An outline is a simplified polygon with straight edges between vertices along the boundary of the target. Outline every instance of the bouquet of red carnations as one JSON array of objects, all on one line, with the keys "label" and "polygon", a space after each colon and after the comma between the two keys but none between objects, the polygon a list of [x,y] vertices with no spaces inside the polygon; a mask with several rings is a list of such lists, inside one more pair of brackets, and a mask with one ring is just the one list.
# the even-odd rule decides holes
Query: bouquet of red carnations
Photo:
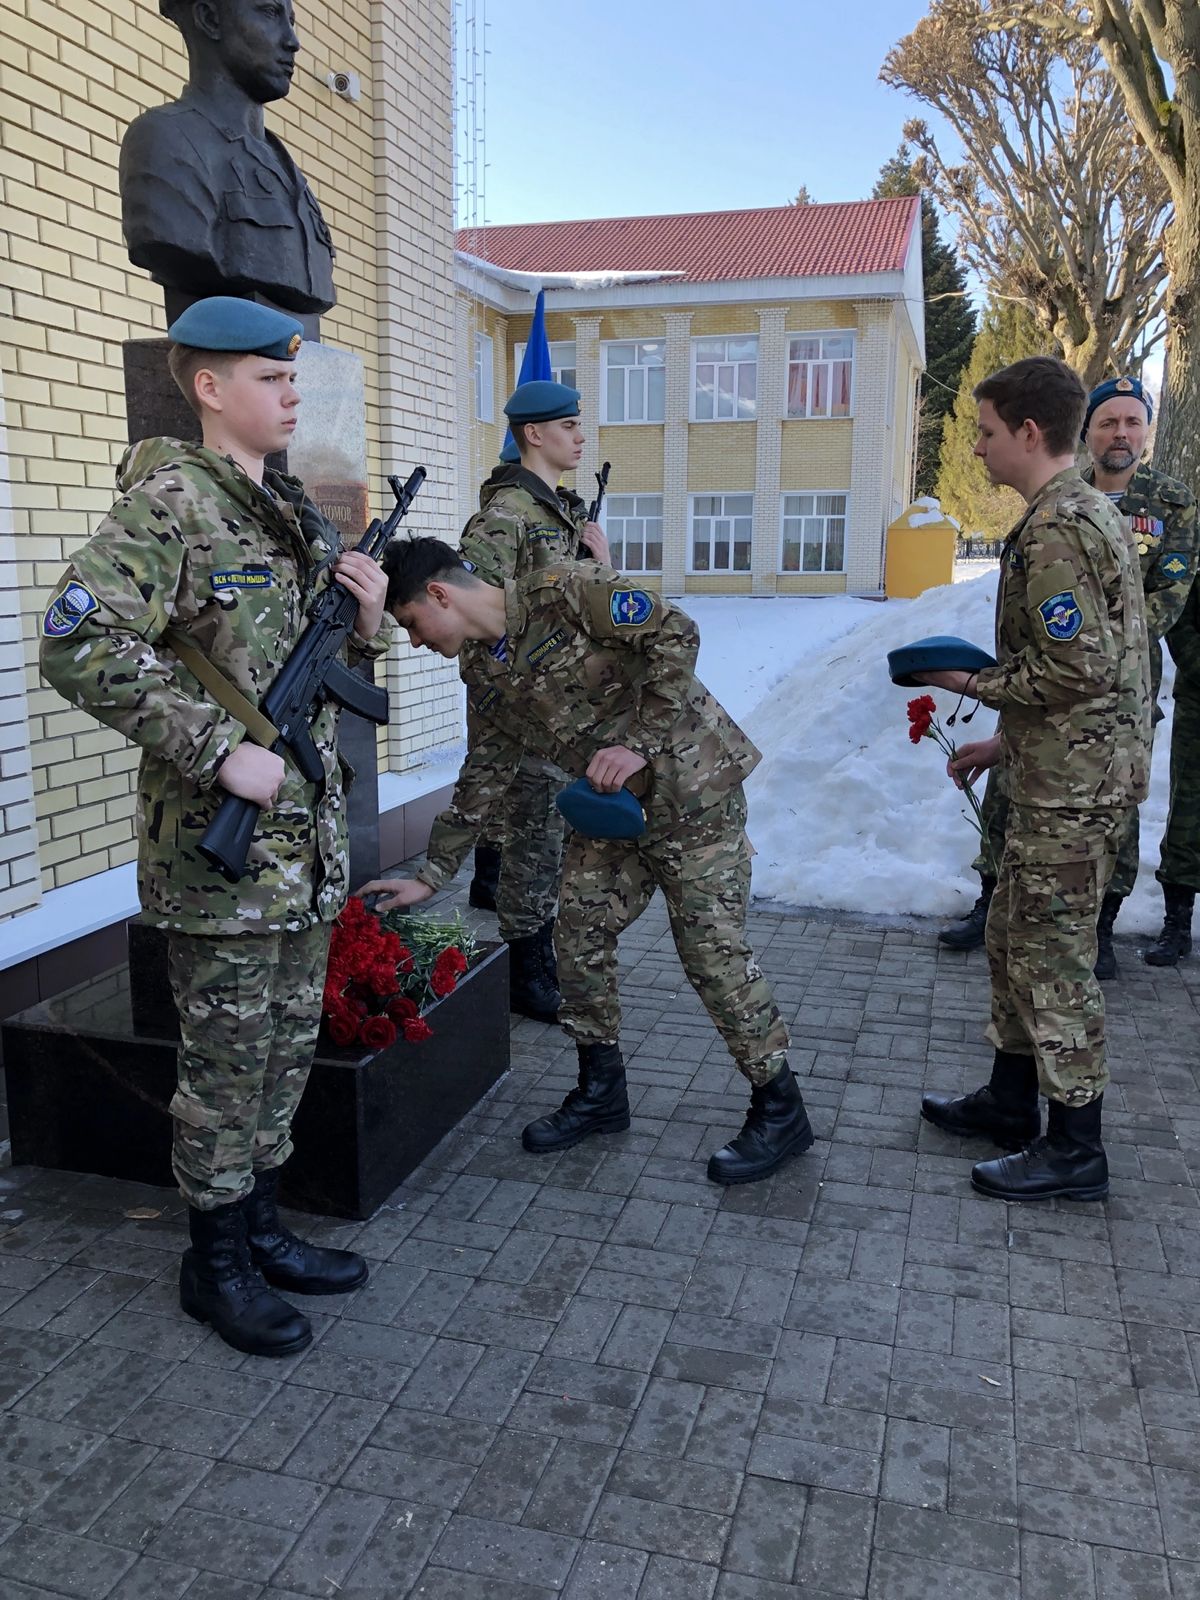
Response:
[{"label": "bouquet of red carnations", "polygon": [[[957,746],[941,727],[937,717],[936,702],[932,696],[926,694],[909,701],[907,707],[910,741],[918,745],[923,738],[930,737],[943,750],[949,760],[953,760],[957,754]],[[964,783],[961,790],[971,807],[970,819],[980,835],[982,856],[986,864],[988,877],[996,878],[998,865],[993,859],[986,826],[979,801],[971,787]]]},{"label": "bouquet of red carnations", "polygon": [[351,898],[333,927],[323,1000],[323,1016],[332,1042],[342,1047],[358,1043],[376,1050],[388,1048],[401,1036],[409,1042],[421,1042],[433,1034],[422,1013],[429,1006],[453,991],[475,952],[475,938],[459,917],[443,923],[417,914],[399,912],[380,915],[368,910],[362,899]]}]

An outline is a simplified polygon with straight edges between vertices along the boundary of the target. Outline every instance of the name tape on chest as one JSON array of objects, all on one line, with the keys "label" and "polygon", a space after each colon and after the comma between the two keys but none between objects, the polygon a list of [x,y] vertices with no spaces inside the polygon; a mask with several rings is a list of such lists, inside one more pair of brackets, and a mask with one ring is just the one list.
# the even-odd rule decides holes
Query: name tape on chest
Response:
[{"label": "name tape on chest", "polygon": [[655,612],[655,597],[642,589],[614,590],[610,600],[610,613],[613,623],[618,626],[640,626],[647,622]]},{"label": "name tape on chest", "polygon": [[1081,630],[1083,623],[1083,615],[1072,591],[1062,591],[1043,601],[1038,608],[1047,636],[1055,641],[1064,642],[1073,639]]},{"label": "name tape on chest", "polygon": [[527,541],[531,543],[545,543],[565,537],[564,531],[553,527],[539,527],[528,530],[526,537]]},{"label": "name tape on chest", "polygon": [[211,587],[215,590],[239,589],[254,590],[271,587],[275,580],[270,570],[262,569],[246,570],[242,569],[214,571],[211,577]]},{"label": "name tape on chest", "polygon": [[74,632],[88,615],[98,609],[99,602],[87,587],[77,581],[72,581],[49,605],[44,615],[42,626],[43,637],[58,638],[67,636]]},{"label": "name tape on chest", "polygon": [[526,661],[531,666],[537,666],[550,654],[561,647],[566,642],[567,634],[565,629],[559,628],[553,633],[529,649],[526,655]]}]

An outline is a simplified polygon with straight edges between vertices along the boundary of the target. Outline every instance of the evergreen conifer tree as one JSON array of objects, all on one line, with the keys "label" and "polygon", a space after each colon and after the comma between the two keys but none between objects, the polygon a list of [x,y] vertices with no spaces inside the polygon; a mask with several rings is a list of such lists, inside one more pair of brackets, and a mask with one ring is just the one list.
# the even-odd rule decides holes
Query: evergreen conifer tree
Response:
[{"label": "evergreen conifer tree", "polygon": [[936,489],[942,508],[961,523],[964,537],[1001,538],[1016,521],[1024,507],[1020,496],[1012,489],[991,486],[981,462],[972,454],[977,435],[978,406],[971,393],[975,386],[991,373],[1026,356],[1045,353],[1045,339],[1031,313],[1019,302],[995,299],[987,306],[949,416],[945,420],[941,452],[941,467]]},{"label": "evergreen conifer tree", "polygon": [[[925,307],[926,374],[923,379],[917,443],[916,494],[934,494],[939,472],[944,423],[953,405],[965,365],[969,359],[976,328],[975,313],[966,294],[966,276],[952,249],[941,239],[936,209],[927,194],[921,194],[922,252]],[[903,143],[882,167],[872,197],[889,198],[920,193],[908,145]]]}]

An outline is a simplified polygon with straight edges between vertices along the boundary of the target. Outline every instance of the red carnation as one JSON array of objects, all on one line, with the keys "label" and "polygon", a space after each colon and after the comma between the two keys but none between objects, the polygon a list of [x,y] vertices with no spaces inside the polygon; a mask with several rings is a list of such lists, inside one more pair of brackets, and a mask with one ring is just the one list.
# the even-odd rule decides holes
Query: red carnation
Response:
[{"label": "red carnation", "polygon": [[457,982],[457,976],[453,972],[435,965],[429,979],[429,986],[435,997],[442,998],[451,993],[455,989]]},{"label": "red carnation", "polygon": [[413,971],[414,963],[412,951],[402,945],[396,958],[396,966],[398,973],[406,975]]},{"label": "red carnation", "polygon": [[343,1047],[353,1044],[357,1036],[359,1025],[357,1019],[348,1013],[339,1011],[330,1016],[328,1022],[329,1035],[335,1045]]},{"label": "red carnation", "polygon": [[418,1017],[403,1023],[403,1031],[405,1040],[409,1042],[423,1042],[432,1036],[432,1030],[422,1018]]},{"label": "red carnation", "polygon": [[358,1036],[362,1043],[369,1048],[377,1050],[387,1048],[395,1043],[397,1038],[397,1027],[386,1015],[370,1016],[359,1025]]},{"label": "red carnation", "polygon": [[397,1025],[402,1025],[408,1021],[416,1019],[419,1015],[419,1009],[415,1001],[409,997],[401,995],[391,1001],[387,1008],[387,1014]]}]

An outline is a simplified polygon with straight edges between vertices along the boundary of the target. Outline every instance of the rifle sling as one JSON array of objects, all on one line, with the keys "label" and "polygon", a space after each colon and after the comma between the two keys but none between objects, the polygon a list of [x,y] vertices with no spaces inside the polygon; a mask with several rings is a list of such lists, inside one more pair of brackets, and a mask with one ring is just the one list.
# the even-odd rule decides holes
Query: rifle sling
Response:
[{"label": "rifle sling", "polygon": [[245,727],[253,741],[270,750],[282,737],[267,717],[247,699],[231,680],[222,672],[177,629],[167,629],[163,635],[163,640],[200,682],[219,706]]}]

